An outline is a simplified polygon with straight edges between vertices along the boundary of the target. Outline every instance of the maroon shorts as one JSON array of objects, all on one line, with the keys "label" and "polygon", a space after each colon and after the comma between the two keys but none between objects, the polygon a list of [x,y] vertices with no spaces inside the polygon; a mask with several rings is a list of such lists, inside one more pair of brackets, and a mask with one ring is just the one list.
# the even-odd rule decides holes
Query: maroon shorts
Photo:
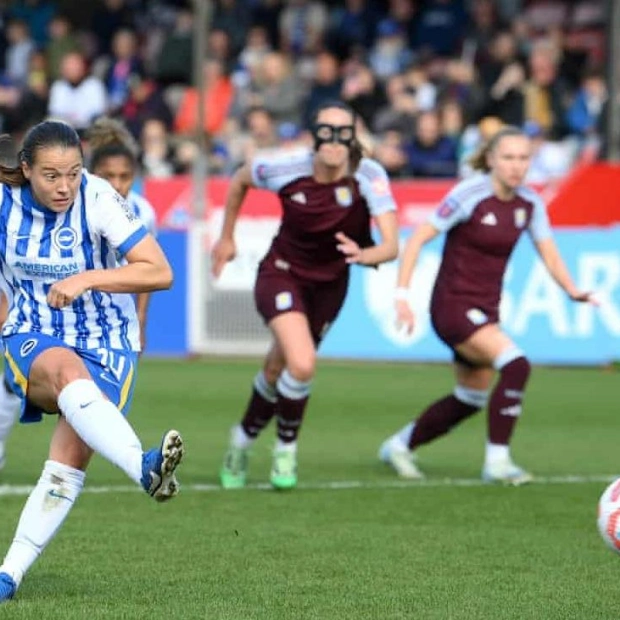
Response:
[{"label": "maroon shorts", "polygon": [[480,308],[473,302],[465,300],[445,299],[441,300],[433,299],[431,305],[431,319],[432,325],[437,335],[447,346],[453,350],[455,360],[469,365],[473,365],[456,351],[455,347],[463,343],[473,334],[482,327],[489,324],[497,324],[499,320],[498,309]]},{"label": "maroon shorts", "polygon": [[288,271],[278,269],[270,263],[264,261],[259,269],[254,290],[255,303],[259,313],[267,325],[275,317],[285,313],[294,311],[303,313],[307,317],[314,342],[318,345],[337,316],[344,302],[347,292],[349,275],[347,270],[336,280],[325,282],[319,282],[304,280],[293,275]]}]

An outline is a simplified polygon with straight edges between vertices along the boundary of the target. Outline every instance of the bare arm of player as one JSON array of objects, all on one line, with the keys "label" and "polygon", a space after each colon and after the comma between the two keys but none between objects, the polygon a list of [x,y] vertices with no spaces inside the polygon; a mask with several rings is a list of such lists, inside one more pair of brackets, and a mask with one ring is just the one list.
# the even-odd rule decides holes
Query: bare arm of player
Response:
[{"label": "bare arm of player", "polygon": [[407,241],[401,260],[398,275],[395,303],[397,318],[397,325],[405,330],[410,335],[413,331],[415,323],[415,317],[407,299],[411,278],[417,262],[422,247],[438,235],[439,231],[430,223],[424,221],[416,230]]},{"label": "bare arm of player", "polygon": [[396,213],[392,211],[375,216],[374,218],[381,235],[381,243],[372,247],[366,248],[360,248],[358,244],[341,232],[337,232],[335,236],[338,242],[337,248],[346,256],[346,262],[350,264],[356,263],[363,265],[377,265],[395,259],[398,254],[398,225]]},{"label": "bare arm of player", "polygon": [[2,326],[6,320],[8,315],[8,301],[5,295],[0,291],[0,326]]},{"label": "bare arm of player", "polygon": [[592,293],[579,291],[576,287],[565,264],[553,239],[551,238],[546,238],[535,242],[535,246],[541,259],[551,276],[573,301],[582,302],[589,302],[598,305]]},{"label": "bare arm of player", "polygon": [[215,278],[219,277],[226,263],[234,259],[236,252],[236,248],[234,240],[234,230],[241,207],[247,192],[253,185],[252,181],[251,164],[247,163],[235,173],[231,179],[224,211],[224,220],[220,236],[214,245],[211,252],[211,267],[212,273]]},{"label": "bare arm of player", "polygon": [[128,264],[114,269],[98,269],[85,271],[54,283],[48,293],[47,300],[50,306],[60,308],[70,305],[76,299],[90,289],[111,293],[142,293],[171,288],[173,277],[172,270],[163,251],[155,239],[151,235],[147,235],[124,256]]}]

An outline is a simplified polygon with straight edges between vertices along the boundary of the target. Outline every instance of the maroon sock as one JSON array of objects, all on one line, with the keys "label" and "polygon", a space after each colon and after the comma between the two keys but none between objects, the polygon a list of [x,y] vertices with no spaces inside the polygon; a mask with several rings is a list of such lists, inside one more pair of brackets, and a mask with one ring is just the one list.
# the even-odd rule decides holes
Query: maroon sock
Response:
[{"label": "maroon sock", "polygon": [[267,399],[254,387],[243,418],[241,424],[242,428],[249,437],[256,438],[259,434],[269,423],[276,413],[277,402]]},{"label": "maroon sock", "polygon": [[508,445],[516,423],[521,413],[523,393],[530,374],[531,368],[527,359],[522,356],[513,360],[501,368],[498,382],[491,395],[488,412],[488,438],[490,443]]},{"label": "maroon sock", "polygon": [[481,407],[465,403],[457,398],[452,394],[430,405],[415,422],[414,428],[409,441],[409,448],[414,449],[419,446],[429,442],[448,432],[455,426],[478,411]]},{"label": "maroon sock", "polygon": [[277,436],[282,442],[289,443],[296,441],[298,436],[309,397],[309,395],[300,399],[291,399],[278,394]]}]

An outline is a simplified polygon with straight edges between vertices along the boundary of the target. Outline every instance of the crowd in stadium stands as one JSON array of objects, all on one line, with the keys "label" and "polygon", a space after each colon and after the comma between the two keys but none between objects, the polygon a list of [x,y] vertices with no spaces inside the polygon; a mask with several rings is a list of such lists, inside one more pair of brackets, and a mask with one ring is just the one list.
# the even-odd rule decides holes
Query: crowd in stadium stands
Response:
[{"label": "crowd in stadium stands", "polygon": [[[314,0],[214,0],[204,65],[205,102],[204,122],[210,174],[230,174],[257,148],[296,144],[307,139],[303,130],[314,108],[327,99],[342,98],[355,109],[367,144],[392,177],[452,177],[467,173],[467,159],[487,133],[503,122],[524,127],[536,146],[529,181],[542,183],[564,175],[576,160],[596,155],[606,97],[604,0],[346,0],[321,2]],[[48,116],[68,121],[81,132],[98,116],[109,115],[122,119],[139,142],[144,174],[159,177],[188,172],[197,155],[196,136],[198,93],[192,85],[193,3],[189,0],[100,0],[89,2],[38,0],[0,0],[1,39],[0,44],[0,130],[19,135],[25,128]]]}]

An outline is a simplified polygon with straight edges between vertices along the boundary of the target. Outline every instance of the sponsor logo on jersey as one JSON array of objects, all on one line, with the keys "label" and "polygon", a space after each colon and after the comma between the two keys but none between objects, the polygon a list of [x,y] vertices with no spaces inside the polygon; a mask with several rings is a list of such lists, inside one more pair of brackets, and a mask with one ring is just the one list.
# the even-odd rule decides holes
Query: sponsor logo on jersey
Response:
[{"label": "sponsor logo on jersey", "polygon": [[296,202],[300,204],[304,204],[304,206],[307,202],[306,195],[302,192],[297,192],[290,196],[292,201]]},{"label": "sponsor logo on jersey", "polygon": [[516,228],[522,228],[525,226],[527,218],[527,213],[525,208],[517,208],[514,212],[514,220]]},{"label": "sponsor logo on jersey", "polygon": [[351,206],[353,200],[351,191],[349,187],[342,186],[335,188],[335,194],[336,200],[339,205],[343,207],[347,207]]},{"label": "sponsor logo on jersey", "polygon": [[62,227],[54,230],[52,237],[52,241],[56,248],[63,250],[71,250],[76,247],[78,240],[78,234],[72,227]]},{"label": "sponsor logo on jersey", "polygon": [[466,315],[468,319],[472,324],[477,325],[481,325],[487,322],[488,318],[484,312],[477,308],[472,308],[467,311]]},{"label": "sponsor logo on jersey", "polygon": [[274,262],[274,266],[278,269],[279,269],[283,271],[289,271],[290,269],[290,263],[282,259],[277,258]]},{"label": "sponsor logo on jersey", "polygon": [[21,261],[17,261],[13,264],[15,269],[20,269],[29,277],[39,277],[56,280],[60,280],[80,272],[80,266],[78,262],[56,263],[41,263]]},{"label": "sponsor logo on jersey", "polygon": [[497,219],[496,215],[492,212],[487,212],[481,219],[481,224],[489,226],[496,226],[498,222]]},{"label": "sponsor logo on jersey", "polygon": [[292,307],[292,303],[293,301],[291,292],[285,291],[277,294],[275,298],[275,306],[277,310],[286,310]]},{"label": "sponsor logo on jersey", "polygon": [[448,218],[457,211],[458,207],[458,203],[454,200],[450,199],[447,199],[438,207],[437,211],[437,215],[441,218]]},{"label": "sponsor logo on jersey", "polygon": [[19,353],[21,357],[27,357],[34,349],[38,345],[38,340],[34,338],[27,340],[23,342],[19,349]]}]

